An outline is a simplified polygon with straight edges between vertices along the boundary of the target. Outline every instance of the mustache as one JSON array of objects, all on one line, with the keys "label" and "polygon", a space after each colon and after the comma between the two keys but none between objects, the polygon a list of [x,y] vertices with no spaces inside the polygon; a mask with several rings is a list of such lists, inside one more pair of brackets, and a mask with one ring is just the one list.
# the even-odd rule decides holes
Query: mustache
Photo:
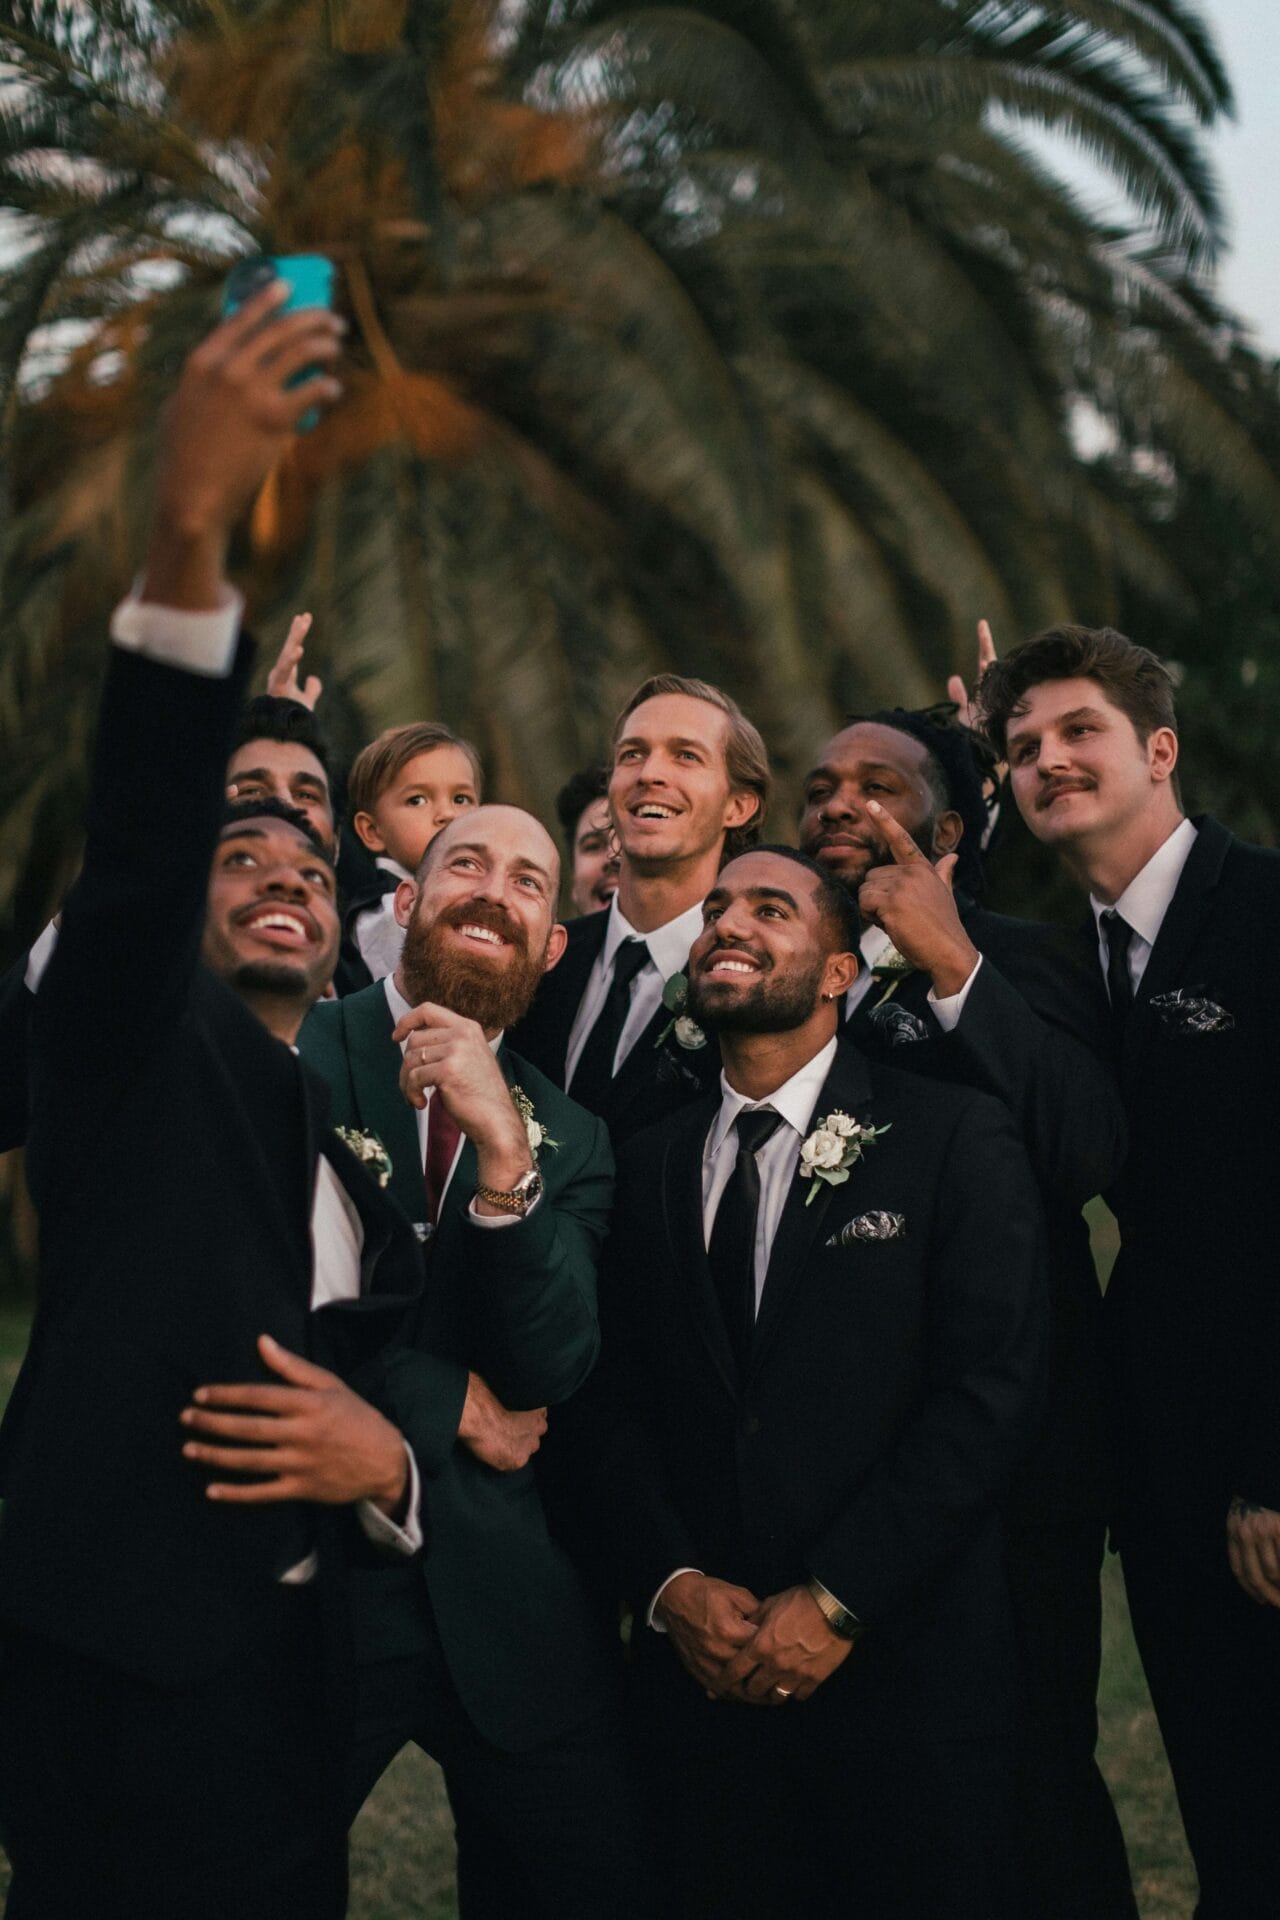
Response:
[{"label": "mustache", "polygon": [[1038,793],[1035,804],[1038,811],[1044,809],[1063,793],[1093,790],[1096,783],[1090,779],[1073,777],[1052,780]]},{"label": "mustache", "polygon": [[498,903],[487,904],[471,903],[444,910],[438,917],[438,923],[454,928],[464,925],[480,926],[497,933],[506,940],[523,956],[528,950],[528,934],[522,924]]}]

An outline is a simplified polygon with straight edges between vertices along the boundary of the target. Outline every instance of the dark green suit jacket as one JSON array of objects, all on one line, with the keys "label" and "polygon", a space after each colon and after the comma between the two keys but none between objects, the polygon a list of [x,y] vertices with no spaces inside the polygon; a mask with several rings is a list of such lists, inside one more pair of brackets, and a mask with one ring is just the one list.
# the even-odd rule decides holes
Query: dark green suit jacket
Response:
[{"label": "dark green suit jacket", "polygon": [[[610,1668],[588,1598],[568,1558],[549,1534],[532,1467],[501,1474],[482,1464],[456,1437],[470,1369],[481,1375],[507,1408],[561,1404],[584,1382],[597,1356],[596,1265],[612,1199],[613,1163],[605,1128],[529,1064],[503,1048],[497,1057],[509,1083],[523,1088],[554,1147],[541,1149],[544,1194],[527,1219],[496,1229],[479,1227],[468,1214],[476,1177],[475,1149],[465,1139],[435,1233],[426,1244],[427,1280],[409,1345],[385,1358],[386,1387],[378,1403],[410,1442],[422,1474],[425,1548],[420,1560],[356,1575],[358,1655],[366,1661],[414,1652],[423,1643],[423,1609],[414,1585],[424,1578],[451,1679],[469,1715],[484,1737],[511,1751],[525,1750],[568,1730],[598,1708],[610,1686]],[[317,1006],[302,1029],[299,1050],[331,1088],[333,1121],[376,1133],[393,1161],[389,1191],[410,1219],[420,1223],[426,1210],[416,1115],[399,1091],[400,1053],[383,984]]]}]

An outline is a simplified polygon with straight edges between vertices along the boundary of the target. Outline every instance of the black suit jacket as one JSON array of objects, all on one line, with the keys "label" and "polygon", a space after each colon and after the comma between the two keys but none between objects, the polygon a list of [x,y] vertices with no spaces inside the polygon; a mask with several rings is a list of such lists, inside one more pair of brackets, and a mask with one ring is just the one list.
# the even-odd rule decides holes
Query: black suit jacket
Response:
[{"label": "black suit jacket", "polygon": [[[265,1378],[255,1341],[266,1330],[292,1350],[377,1375],[376,1351],[420,1286],[421,1260],[412,1232],[330,1130],[323,1087],[198,960],[210,863],[223,804],[223,768],[249,659],[243,647],[237,672],[218,681],[114,650],[102,704],[83,871],[67,899],[60,940],[34,1005],[28,1173],[41,1224],[40,1288],[31,1344],[0,1435],[6,1501],[0,1535],[0,1619],[163,1685],[185,1685],[219,1670],[257,1630],[268,1585],[314,1541],[325,1520],[304,1506],[218,1507],[203,1495],[208,1475],[182,1459],[179,1413],[199,1383]],[[330,1158],[364,1226],[363,1298],[312,1314],[310,1212],[320,1150]]]},{"label": "black suit jacket", "polygon": [[[1128,1485],[1127,1524],[1177,1525],[1189,1514],[1217,1528],[1234,1493],[1280,1509],[1280,1102],[1280,1002],[1275,985],[1280,938],[1280,854],[1244,844],[1211,818],[1201,817],[1197,837],[1151,954],[1126,1029],[1120,1073],[1131,1133],[1128,1161],[1110,1197],[1120,1220],[1122,1246],[1105,1303]],[[1096,931],[1091,921],[1081,946],[1100,976]]]},{"label": "black suit jacket", "polygon": [[7,1152],[22,1145],[25,1141],[28,1121],[28,1047],[34,998],[24,982],[29,956],[24,953],[0,979],[0,1153]]},{"label": "black suit jacket", "polygon": [[[709,1098],[634,1140],[620,1157],[619,1196],[602,1276],[605,1340],[601,1366],[576,1407],[578,1456],[598,1492],[598,1522],[637,1614],[637,1659],[676,1714],[702,1700],[663,1639],[641,1625],[652,1595],[675,1568],[689,1565],[771,1595],[815,1574],[869,1626],[866,1640],[832,1682],[848,1689],[850,1716],[916,1717],[936,1730],[984,1727],[1007,1709],[1013,1664],[996,1508],[1036,1397],[1044,1327],[1041,1208],[1010,1117],[993,1099],[875,1066],[841,1045],[815,1113],[836,1109],[888,1128],[840,1187],[795,1180],[777,1232],[745,1376],[736,1371],[707,1265],[702,1224],[702,1150],[719,1103]],[[902,1217],[895,1237],[838,1243],[842,1227],[875,1212]]]},{"label": "black suit jacket", "polygon": [[929,1007],[927,974],[913,970],[892,988],[877,979],[843,1030],[871,1059],[992,1094],[1002,1100],[1017,1124],[1041,1191],[1048,1227],[1051,1328],[1044,1404],[1036,1437],[1013,1479],[1007,1511],[1014,1524],[1035,1526],[1107,1515],[1113,1492],[1110,1450],[1104,1413],[1102,1302],[1082,1206],[1114,1181],[1123,1163],[1127,1135],[1118,1082],[1112,1065],[1109,1013],[1096,959],[1091,966],[1070,931],[997,915],[962,899],[960,918],[984,961],[955,1029],[944,1033]]},{"label": "black suit jacket", "polygon": [[[661,1006],[622,1063],[601,1112],[615,1147],[643,1128],[667,1117],[717,1085],[720,1068],[719,1050],[713,1038],[696,1051],[680,1047],[673,1034],[662,1037],[673,1016]],[[569,922],[567,948],[559,964],[544,976],[528,1015],[510,1030],[511,1045],[562,1089],[565,1085],[569,1036],[593,966],[606,938],[608,909]]]}]

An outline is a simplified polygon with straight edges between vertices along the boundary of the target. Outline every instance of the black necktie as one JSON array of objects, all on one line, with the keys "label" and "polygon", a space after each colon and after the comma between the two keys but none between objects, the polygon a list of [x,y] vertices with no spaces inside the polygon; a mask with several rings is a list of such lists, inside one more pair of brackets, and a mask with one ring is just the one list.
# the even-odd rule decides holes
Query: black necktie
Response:
[{"label": "black necktie", "polygon": [[649,959],[647,943],[629,937],[621,943],[614,956],[611,982],[599,1016],[588,1034],[567,1089],[575,1100],[597,1115],[603,1112],[612,1083],[614,1056],[630,1009],[632,981]]},{"label": "black necktie", "polygon": [[721,1197],[708,1246],[708,1260],[728,1335],[740,1368],[744,1365],[755,1323],[755,1243],[761,1184],[756,1155],[782,1122],[781,1116],[768,1107],[741,1111],[736,1119],[737,1155],[733,1171]]},{"label": "black necktie", "polygon": [[1100,916],[1107,950],[1107,985],[1111,1006],[1113,1027],[1118,1040],[1122,1036],[1126,1019],[1133,1003],[1133,989],[1128,960],[1129,947],[1135,931],[1115,909],[1105,909]]}]

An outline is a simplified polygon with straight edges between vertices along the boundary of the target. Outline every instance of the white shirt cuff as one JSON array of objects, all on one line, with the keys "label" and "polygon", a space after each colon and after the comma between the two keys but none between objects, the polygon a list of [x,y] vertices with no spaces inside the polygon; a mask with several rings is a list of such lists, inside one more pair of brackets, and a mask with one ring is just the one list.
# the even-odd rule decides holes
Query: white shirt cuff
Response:
[{"label": "white shirt cuff", "polygon": [[227,587],[219,608],[205,612],[184,611],[141,601],[136,587],[117,607],[110,622],[110,635],[117,646],[159,662],[214,679],[228,676],[234,658],[244,604],[241,596]]},{"label": "white shirt cuff", "polygon": [[982,954],[978,959],[970,975],[958,993],[940,999],[936,997],[931,987],[926,996],[935,1018],[944,1032],[952,1032],[958,1024],[966,1001],[982,964]]},{"label": "white shirt cuff", "polygon": [[408,1467],[408,1504],[404,1524],[400,1525],[393,1521],[371,1502],[366,1500],[357,1503],[356,1511],[360,1526],[368,1539],[375,1545],[393,1554],[408,1557],[420,1550],[424,1542],[419,1511],[421,1490],[416,1458],[406,1441],[405,1450]]},{"label": "white shirt cuff", "polygon": [[663,1582],[652,1598],[645,1616],[647,1626],[657,1633],[666,1635],[668,1629],[655,1618],[655,1610],[663,1594],[672,1581],[682,1573],[691,1572],[701,1575],[702,1570],[690,1567],[681,1567],[674,1570]]},{"label": "white shirt cuff", "polygon": [[56,919],[48,924],[30,949],[24,980],[27,990],[34,995],[38,992],[40,982],[55,949],[58,937],[58,923]]},{"label": "white shirt cuff", "polygon": [[522,1214],[511,1213],[507,1214],[484,1215],[478,1212],[476,1196],[473,1196],[468,1209],[469,1216],[473,1224],[487,1230],[507,1228],[518,1224],[532,1216],[541,1203],[543,1197],[540,1193]]}]

